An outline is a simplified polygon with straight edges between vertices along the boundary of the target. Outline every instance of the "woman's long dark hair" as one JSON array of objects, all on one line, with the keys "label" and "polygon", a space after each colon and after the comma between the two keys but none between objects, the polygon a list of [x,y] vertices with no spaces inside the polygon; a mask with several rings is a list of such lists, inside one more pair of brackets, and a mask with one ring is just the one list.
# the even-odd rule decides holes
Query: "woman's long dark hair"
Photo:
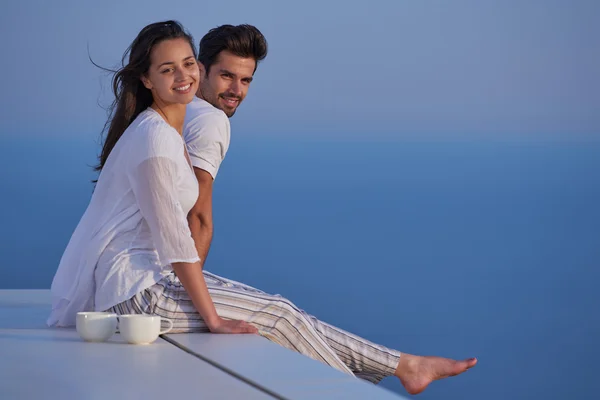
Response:
[{"label": "woman's long dark hair", "polygon": [[[123,133],[139,114],[153,103],[153,98],[150,90],[143,85],[141,78],[148,72],[151,62],[150,58],[151,52],[155,45],[165,40],[183,38],[189,42],[195,57],[196,53],[193,38],[178,21],[166,21],[151,24],[143,28],[135,39],[125,52],[122,58],[122,68],[114,72],[114,76],[112,80],[112,88],[115,98],[109,108],[107,121],[102,132],[107,134],[103,140],[102,150],[95,170],[99,171],[103,168],[110,153]],[[126,56],[129,55],[129,62],[125,64]]]}]

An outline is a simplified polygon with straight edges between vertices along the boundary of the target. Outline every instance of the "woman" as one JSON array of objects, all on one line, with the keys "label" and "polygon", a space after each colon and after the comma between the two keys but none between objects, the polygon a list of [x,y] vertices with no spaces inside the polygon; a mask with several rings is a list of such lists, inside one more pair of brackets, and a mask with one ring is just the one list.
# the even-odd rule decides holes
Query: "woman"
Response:
[{"label": "woman", "polygon": [[187,103],[193,99],[198,87],[199,73],[193,39],[177,22],[167,21],[146,26],[129,47],[129,63],[115,74],[113,85],[115,96],[110,124],[100,157],[100,173],[92,198],[65,251],[52,284],[53,306],[48,325],[74,326],[76,312],[91,310],[106,310],[144,291],[174,271],[189,292],[198,311],[213,332],[257,332],[256,328],[246,322],[226,320],[217,315],[199,265],[199,258],[187,224],[186,215],[197,200],[198,186],[181,136]]}]

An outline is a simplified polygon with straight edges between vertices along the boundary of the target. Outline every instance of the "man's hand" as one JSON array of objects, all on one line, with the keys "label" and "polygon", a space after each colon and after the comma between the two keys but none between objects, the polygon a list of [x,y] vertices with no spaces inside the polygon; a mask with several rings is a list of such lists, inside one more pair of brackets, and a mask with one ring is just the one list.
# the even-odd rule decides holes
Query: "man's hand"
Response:
[{"label": "man's hand", "polygon": [[241,334],[246,333],[253,334],[257,334],[258,332],[257,328],[250,324],[244,321],[238,320],[228,320],[220,318],[215,322],[209,328],[212,333],[235,334]]}]

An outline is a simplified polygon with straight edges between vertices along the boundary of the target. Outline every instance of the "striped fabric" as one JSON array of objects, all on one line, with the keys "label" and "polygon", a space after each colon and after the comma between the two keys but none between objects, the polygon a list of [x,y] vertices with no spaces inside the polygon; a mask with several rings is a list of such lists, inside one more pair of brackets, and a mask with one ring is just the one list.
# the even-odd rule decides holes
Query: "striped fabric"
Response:
[{"label": "striped fabric", "polygon": [[[376,384],[380,382],[384,377],[393,375],[399,362],[400,352],[386,348],[327,324],[308,314],[280,295],[271,295],[252,287],[204,271],[207,286],[219,316],[226,319],[244,320],[258,328],[259,334],[274,342],[331,366],[339,370]],[[173,320],[173,333],[209,332],[208,328],[197,311],[180,281],[174,274],[170,274],[155,285],[136,295],[132,298],[107,310],[118,314],[143,313],[158,315]]]}]

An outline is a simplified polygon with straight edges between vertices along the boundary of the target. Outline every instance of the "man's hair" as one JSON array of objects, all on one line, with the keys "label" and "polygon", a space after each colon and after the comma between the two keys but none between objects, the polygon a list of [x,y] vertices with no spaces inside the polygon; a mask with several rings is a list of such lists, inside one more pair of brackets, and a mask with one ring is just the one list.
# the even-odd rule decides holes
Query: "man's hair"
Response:
[{"label": "man's hair", "polygon": [[222,51],[228,51],[237,56],[245,58],[253,58],[256,62],[254,72],[255,72],[259,62],[265,58],[267,54],[267,41],[261,32],[255,27],[251,25],[244,24],[236,26],[228,25],[222,25],[216,28],[211,29],[201,40],[199,44],[198,61],[200,61],[208,74],[211,66],[216,62],[219,55]]}]

